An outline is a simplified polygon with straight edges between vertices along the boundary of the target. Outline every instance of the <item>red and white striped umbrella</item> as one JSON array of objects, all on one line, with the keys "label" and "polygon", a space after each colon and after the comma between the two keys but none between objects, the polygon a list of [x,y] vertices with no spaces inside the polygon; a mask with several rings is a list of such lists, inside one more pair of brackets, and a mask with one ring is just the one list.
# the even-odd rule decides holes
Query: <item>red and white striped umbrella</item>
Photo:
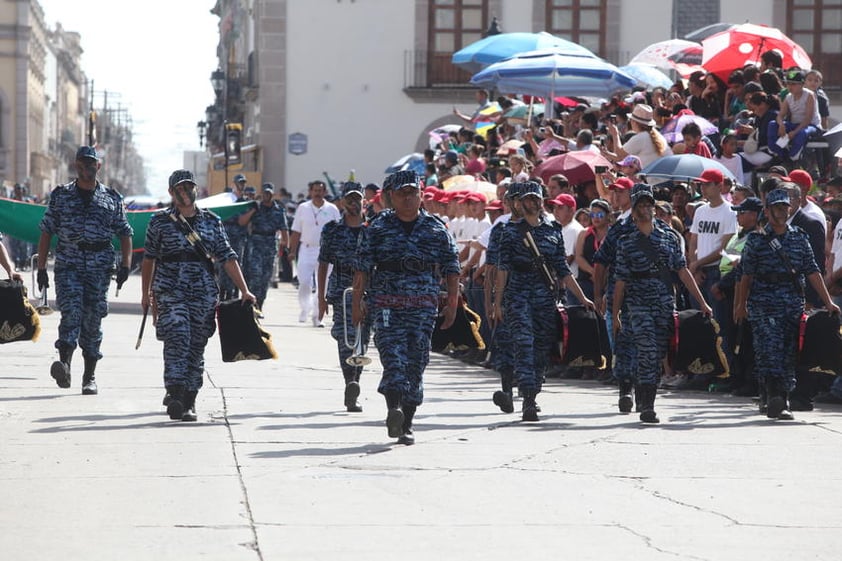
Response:
[{"label": "red and white striped umbrella", "polygon": [[762,53],[775,49],[781,52],[783,59],[782,68],[797,67],[805,69],[812,69],[812,61],[804,49],[777,28],[746,23],[703,39],[702,65],[707,71],[715,74],[724,80],[736,69],[740,69],[747,64],[758,64]]}]

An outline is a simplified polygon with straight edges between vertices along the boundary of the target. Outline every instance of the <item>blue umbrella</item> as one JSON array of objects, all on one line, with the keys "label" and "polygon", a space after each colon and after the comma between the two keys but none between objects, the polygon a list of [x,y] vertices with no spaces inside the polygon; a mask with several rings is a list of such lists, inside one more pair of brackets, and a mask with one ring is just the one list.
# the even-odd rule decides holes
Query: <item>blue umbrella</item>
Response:
[{"label": "blue umbrella", "polygon": [[660,86],[668,89],[673,85],[674,81],[662,71],[653,65],[647,64],[629,64],[621,67],[619,69],[637,80],[638,84],[648,88],[652,88]]},{"label": "blue umbrella", "polygon": [[385,170],[386,174],[394,173],[398,171],[411,170],[420,175],[424,174],[426,168],[423,154],[419,153],[411,153],[401,158]]},{"label": "blue umbrella", "polygon": [[[703,157],[693,154],[680,154],[662,157],[642,169],[641,174],[646,176],[647,180],[654,178],[663,180],[688,181],[700,176],[705,170],[716,169],[720,171],[727,177],[736,182],[736,179],[729,169],[720,163],[712,159]],[[653,181],[653,185],[663,181]]]},{"label": "blue umbrella", "polygon": [[495,88],[501,92],[527,94],[538,96],[556,95],[607,98],[617,92],[631,89],[637,83],[635,79],[602,59],[569,55],[553,50],[543,50],[523,53],[506,60],[493,64],[471,77],[471,83],[479,87],[488,88]]},{"label": "blue umbrella", "polygon": [[452,55],[452,63],[472,73],[476,73],[486,66],[524,52],[542,49],[554,49],[559,52],[575,56],[596,57],[590,50],[578,44],[552,35],[544,31],[537,33],[518,32],[514,33],[504,33],[487,37],[465,47]]}]

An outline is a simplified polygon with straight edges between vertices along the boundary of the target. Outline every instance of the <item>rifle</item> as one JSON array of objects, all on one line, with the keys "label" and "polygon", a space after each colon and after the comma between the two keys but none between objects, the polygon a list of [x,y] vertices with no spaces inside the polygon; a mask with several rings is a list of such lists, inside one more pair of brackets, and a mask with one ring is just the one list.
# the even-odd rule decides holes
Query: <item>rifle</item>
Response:
[{"label": "rifle", "polygon": [[[523,242],[532,254],[538,270],[541,274],[542,278],[556,301],[559,300],[559,290],[557,277],[555,273],[547,263],[545,258],[540,252],[530,231],[522,227],[524,234]],[[526,224],[525,219],[522,224]]]}]

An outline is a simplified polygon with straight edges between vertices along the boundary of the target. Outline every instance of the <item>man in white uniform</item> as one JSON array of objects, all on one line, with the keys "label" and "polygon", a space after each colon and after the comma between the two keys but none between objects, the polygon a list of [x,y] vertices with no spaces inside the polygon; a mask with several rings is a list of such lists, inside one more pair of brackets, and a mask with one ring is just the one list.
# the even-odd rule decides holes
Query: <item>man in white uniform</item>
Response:
[{"label": "man in white uniform", "polygon": [[329,222],[340,219],[341,215],[337,207],[325,200],[326,186],[322,181],[317,180],[309,183],[309,199],[297,207],[291,230],[289,258],[297,263],[299,286],[298,293],[300,309],[299,322],[303,323],[310,317],[314,327],[324,327],[319,314],[315,296],[317,289],[315,274],[317,268],[322,228]]}]

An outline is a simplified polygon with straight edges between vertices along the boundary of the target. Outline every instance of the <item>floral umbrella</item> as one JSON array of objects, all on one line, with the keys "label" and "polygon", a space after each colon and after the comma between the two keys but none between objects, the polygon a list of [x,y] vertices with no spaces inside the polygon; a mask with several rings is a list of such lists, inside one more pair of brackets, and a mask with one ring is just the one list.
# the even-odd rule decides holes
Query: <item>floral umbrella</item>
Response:
[{"label": "floral umbrella", "polygon": [[685,126],[691,123],[696,123],[699,127],[703,135],[715,134],[719,130],[717,126],[701,116],[691,113],[683,113],[672,118],[666,122],[660,131],[667,141],[671,143],[679,142],[683,141],[682,131]]},{"label": "floral umbrella", "polygon": [[807,69],[812,68],[812,62],[805,50],[777,28],[745,23],[706,38],[702,43],[703,50],[702,65],[706,70],[726,80],[733,70],[741,68],[747,64],[757,64],[762,53],[774,49],[780,51],[783,57],[783,69],[795,66]]},{"label": "floral umbrella", "polygon": [[679,39],[672,39],[654,43],[645,48],[631,59],[629,65],[648,64],[664,70],[675,70],[681,75],[685,77],[697,70],[703,70],[700,65],[702,53],[702,47],[700,43]]}]

